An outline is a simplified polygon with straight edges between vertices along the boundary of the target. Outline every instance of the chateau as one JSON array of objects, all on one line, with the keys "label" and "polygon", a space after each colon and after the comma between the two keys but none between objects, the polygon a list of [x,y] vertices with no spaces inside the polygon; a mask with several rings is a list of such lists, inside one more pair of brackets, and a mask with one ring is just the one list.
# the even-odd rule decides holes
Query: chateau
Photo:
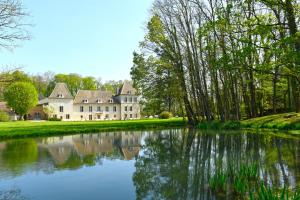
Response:
[{"label": "chateau", "polygon": [[35,111],[31,112],[29,117],[36,120],[45,118],[38,108],[43,108],[47,107],[51,117],[58,118],[64,121],[75,121],[98,120],[117,120],[140,119],[140,111],[139,98],[130,82],[125,81],[120,89],[117,92],[114,96],[111,91],[91,90],[79,90],[74,98],[65,83],[57,83],[50,96],[39,101],[39,104]]}]

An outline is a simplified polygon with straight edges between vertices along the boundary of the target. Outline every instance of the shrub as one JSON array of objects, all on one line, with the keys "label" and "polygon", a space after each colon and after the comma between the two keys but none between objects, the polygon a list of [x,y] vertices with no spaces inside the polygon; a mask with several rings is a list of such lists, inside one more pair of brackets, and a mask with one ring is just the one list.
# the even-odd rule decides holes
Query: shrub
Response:
[{"label": "shrub", "polygon": [[61,121],[61,119],[57,118],[52,117],[54,118],[49,118],[48,121]]},{"label": "shrub", "polygon": [[206,122],[202,122],[197,125],[198,128],[200,129],[204,129],[221,130],[221,129],[228,130],[237,130],[241,128],[241,123],[238,121],[228,121],[224,123],[220,122],[222,121],[217,121]]},{"label": "shrub", "polygon": [[230,130],[237,130],[241,128],[241,123],[238,121],[228,121],[223,124],[223,129]]},{"label": "shrub", "polygon": [[160,120],[161,119],[168,119],[172,117],[172,114],[170,112],[164,111],[159,115]]},{"label": "shrub", "polygon": [[0,111],[0,122],[5,122],[10,121],[10,117],[9,116],[6,112]]}]

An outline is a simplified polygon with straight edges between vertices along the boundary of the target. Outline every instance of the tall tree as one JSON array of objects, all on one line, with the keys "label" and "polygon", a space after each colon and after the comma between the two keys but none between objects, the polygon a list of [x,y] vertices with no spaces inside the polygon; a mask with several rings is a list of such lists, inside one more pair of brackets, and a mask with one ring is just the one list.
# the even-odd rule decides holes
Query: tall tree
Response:
[{"label": "tall tree", "polygon": [[[257,1],[209,0],[155,0],[152,9],[152,17],[148,24],[145,39],[141,44],[142,60],[146,65],[151,66],[146,62],[151,56],[153,60],[163,60],[170,64],[170,71],[174,72],[175,76],[170,78],[177,81],[186,114],[190,122],[194,124],[201,120],[219,119],[223,121],[230,120],[238,120],[246,117],[250,118],[271,113],[290,111],[299,111],[300,101],[299,74],[299,62],[300,58],[299,49],[300,40],[299,35],[299,2],[294,0],[278,1],[261,0]],[[140,73],[139,76],[132,76],[134,81],[142,80],[147,77],[147,73]],[[153,91],[159,88],[159,84],[151,86]],[[146,101],[151,101],[155,97],[148,96]],[[150,89],[151,81],[147,81]]]}]

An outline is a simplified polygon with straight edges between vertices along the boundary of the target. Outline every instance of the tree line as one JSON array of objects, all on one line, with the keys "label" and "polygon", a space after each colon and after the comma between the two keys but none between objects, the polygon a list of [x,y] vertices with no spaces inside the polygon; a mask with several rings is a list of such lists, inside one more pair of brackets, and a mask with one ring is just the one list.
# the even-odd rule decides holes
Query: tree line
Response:
[{"label": "tree line", "polygon": [[196,123],[202,120],[239,120],[243,118],[252,118],[272,113],[292,111],[300,112],[300,34],[299,30],[300,4],[298,0],[165,0],[155,0],[151,12],[152,16],[147,25],[147,32],[138,52],[134,52],[133,66],[131,70],[132,79],[145,99],[145,105],[150,110],[168,110],[174,112],[184,112],[191,123]]},{"label": "tree line", "polygon": [[31,83],[35,88],[40,98],[49,97],[54,88],[56,83],[61,82],[66,83],[72,95],[75,96],[78,90],[98,90],[96,89],[110,91],[114,94],[116,93],[117,89],[121,87],[123,81],[116,81],[112,80],[104,82],[100,78],[96,78],[91,76],[82,76],[78,74],[73,73],[67,74],[56,74],[52,72],[46,72],[42,74],[32,75],[26,73],[20,70],[7,70],[4,72],[0,73],[0,100],[3,100],[3,95],[6,88],[13,83],[18,82],[24,82]]}]

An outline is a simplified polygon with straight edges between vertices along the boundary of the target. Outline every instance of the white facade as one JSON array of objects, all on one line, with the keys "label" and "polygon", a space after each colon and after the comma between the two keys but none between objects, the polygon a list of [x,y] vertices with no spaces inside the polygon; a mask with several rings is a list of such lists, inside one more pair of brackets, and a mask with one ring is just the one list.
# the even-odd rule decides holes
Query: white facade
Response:
[{"label": "white facade", "polygon": [[52,111],[49,117],[52,118],[56,118],[60,119],[64,121],[68,121],[111,120],[117,120],[140,119],[140,110],[139,99],[131,85],[125,85],[125,82],[119,93],[115,95],[112,95],[111,92],[95,90],[81,90],[77,92],[77,93],[74,99],[69,91],[67,87],[64,83],[58,83],[55,87],[51,95],[46,99],[40,101],[40,105],[48,106],[48,109]]}]

